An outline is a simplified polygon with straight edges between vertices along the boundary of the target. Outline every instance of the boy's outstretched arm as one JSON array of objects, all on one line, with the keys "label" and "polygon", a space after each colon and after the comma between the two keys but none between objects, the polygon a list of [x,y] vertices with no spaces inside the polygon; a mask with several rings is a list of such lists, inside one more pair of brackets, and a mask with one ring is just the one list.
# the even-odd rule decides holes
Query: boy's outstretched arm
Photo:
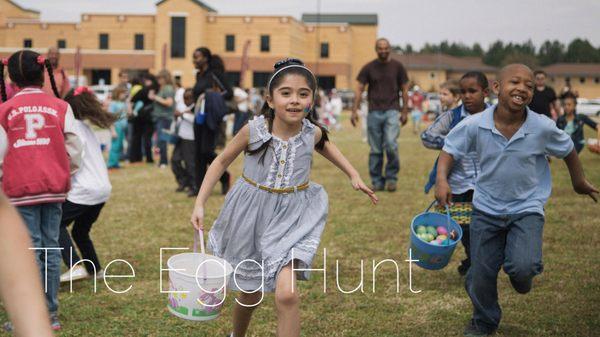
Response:
[{"label": "boy's outstretched arm", "polygon": [[[317,149],[316,151],[331,162],[348,176],[351,180],[352,185],[355,190],[359,190],[368,195],[374,205],[378,203],[378,199],[374,192],[369,188],[365,184],[360,176],[360,175],[347,159],[331,141],[326,141],[322,150]],[[317,128],[317,138],[320,139],[319,133],[322,132]]]},{"label": "boy's outstretched arm", "polygon": [[449,205],[452,201],[452,194],[451,189],[448,183],[447,178],[452,167],[454,162],[454,158],[446,152],[442,150],[438,159],[437,171],[435,189],[435,197],[439,205],[444,206]]},{"label": "boy's outstretched arm", "polygon": [[575,191],[579,194],[587,194],[597,203],[599,190],[586,180],[581,163],[577,154],[574,148],[564,159],[569,171],[573,187]]}]

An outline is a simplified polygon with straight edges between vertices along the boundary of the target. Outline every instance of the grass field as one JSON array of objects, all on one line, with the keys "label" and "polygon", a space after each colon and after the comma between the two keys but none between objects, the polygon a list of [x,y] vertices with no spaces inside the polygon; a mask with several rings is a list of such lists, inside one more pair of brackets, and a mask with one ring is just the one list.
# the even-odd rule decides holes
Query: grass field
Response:
[{"label": "grass field", "polygon": [[[323,248],[327,249],[327,292],[323,293],[323,273],[314,273],[311,281],[300,283],[302,336],[458,336],[470,317],[471,305],[455,267],[465,254],[459,245],[449,266],[442,270],[433,272],[413,267],[413,289],[423,290],[416,295],[409,290],[409,271],[407,259],[409,221],[427,206],[433,196],[423,194],[422,187],[437,152],[425,149],[407,125],[399,140],[401,167],[398,192],[379,193],[380,205],[372,206],[366,196],[351,189],[349,182],[333,165],[316,155],[311,179],[325,186],[330,198],[330,215],[313,268],[323,268]],[[114,294],[101,282],[95,294],[92,281],[75,283],[71,294],[68,285],[61,288],[60,313],[63,329],[59,336],[223,336],[230,331],[233,293],[229,294],[221,318],[205,323],[191,323],[174,317],[166,310],[167,296],[160,293],[160,266],[159,251],[161,247],[192,247],[192,230],[188,221],[194,200],[174,192],[175,184],[171,171],[148,166],[132,166],[111,174],[113,193],[92,233],[102,264],[118,259],[129,261],[135,270],[135,279],[110,280],[112,289],[121,290],[133,285],[126,294]],[[505,313],[497,336],[600,336],[600,330],[600,233],[600,207],[587,197],[576,195],[572,190],[565,164],[558,159],[551,162],[554,186],[553,193],[546,207],[546,223],[544,237],[544,273],[535,279],[533,292],[524,296],[513,291],[505,274],[501,273],[499,279],[500,302]],[[360,131],[345,123],[342,131],[334,132],[331,138],[367,180],[368,144],[361,142]],[[248,336],[274,336],[276,320],[272,295],[267,295],[252,321]],[[587,176],[596,186],[600,186],[600,158],[585,149],[581,157]],[[377,288],[373,294],[372,260],[394,259],[399,265],[399,292],[396,291],[396,271],[392,264],[385,264],[377,271]],[[353,289],[360,283],[360,259],[365,261],[364,276],[364,293],[343,294],[336,286],[336,259],[340,267],[339,283],[343,290]],[[207,205],[207,223],[213,222],[224,199],[216,190]],[[112,274],[131,272],[121,263],[115,262]],[[231,169],[235,176],[241,173],[242,158],[238,158]],[[163,273],[165,291],[168,286],[168,274]]]}]

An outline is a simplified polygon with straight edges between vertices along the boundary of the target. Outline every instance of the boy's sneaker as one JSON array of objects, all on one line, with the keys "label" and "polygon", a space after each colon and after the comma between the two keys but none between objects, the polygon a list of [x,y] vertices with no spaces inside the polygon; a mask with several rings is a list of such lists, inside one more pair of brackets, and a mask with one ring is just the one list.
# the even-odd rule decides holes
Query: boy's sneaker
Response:
[{"label": "boy's sneaker", "polygon": [[61,283],[68,282],[72,279],[72,281],[76,281],[89,278],[90,276],[84,266],[80,265],[76,265],[73,267],[68,271],[64,273],[60,276],[60,281]]},{"label": "boy's sneaker", "polygon": [[104,279],[104,275],[105,273],[104,269],[99,269],[101,270],[97,271],[96,278],[98,280],[102,280]]},{"label": "boy's sneaker", "polygon": [[51,329],[54,331],[58,331],[62,329],[60,322],[59,323],[58,313],[51,313],[50,315],[50,319]]},{"label": "boy's sneaker", "polygon": [[372,185],[371,184],[370,189],[375,192],[379,191],[383,191],[384,190],[384,186],[376,185]]},{"label": "boy's sneaker", "polygon": [[[57,331],[61,330],[62,326],[61,325],[58,317],[58,313],[51,313],[50,316],[50,322],[51,328],[53,331]],[[14,328],[13,324],[9,321],[3,324],[3,330],[6,332],[13,332]]]},{"label": "boy's sneaker", "polygon": [[5,332],[9,332],[9,333],[13,331],[14,328],[11,322],[10,321],[3,323],[3,329]]},{"label": "boy's sneaker", "polygon": [[531,290],[532,286],[532,279],[534,278],[530,278],[526,281],[517,281],[512,278],[513,277],[509,277],[512,286],[515,290],[516,291],[521,294],[526,294]]},{"label": "boy's sneaker", "polygon": [[489,336],[493,335],[495,331],[493,331],[489,333],[477,327],[477,326],[473,320],[471,320],[467,326],[465,328],[463,334],[465,336],[472,337]]},{"label": "boy's sneaker", "polygon": [[395,192],[397,189],[397,184],[395,183],[388,183],[386,186],[387,191],[390,192]]}]

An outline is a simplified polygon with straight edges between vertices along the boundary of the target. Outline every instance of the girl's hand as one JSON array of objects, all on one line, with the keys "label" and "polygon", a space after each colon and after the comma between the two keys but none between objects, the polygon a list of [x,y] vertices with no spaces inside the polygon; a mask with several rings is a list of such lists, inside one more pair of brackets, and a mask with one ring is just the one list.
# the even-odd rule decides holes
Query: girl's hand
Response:
[{"label": "girl's hand", "polygon": [[378,204],[378,199],[374,192],[368,187],[366,185],[360,177],[361,176],[356,176],[351,179],[351,181],[352,185],[355,190],[359,190],[368,195],[374,205]]},{"label": "girl's hand", "polygon": [[195,229],[196,230],[204,230],[204,212],[203,207],[195,207],[192,214],[191,219],[191,223]]},{"label": "girl's hand", "polygon": [[578,183],[573,185],[573,187],[576,193],[581,194],[585,194],[589,195],[596,203],[598,200],[598,194],[599,192],[597,188],[595,187],[585,179],[582,180],[582,181]]},{"label": "girl's hand", "polygon": [[153,91],[155,90],[150,90],[147,97],[148,97],[149,100],[155,100],[156,96],[155,92]]}]

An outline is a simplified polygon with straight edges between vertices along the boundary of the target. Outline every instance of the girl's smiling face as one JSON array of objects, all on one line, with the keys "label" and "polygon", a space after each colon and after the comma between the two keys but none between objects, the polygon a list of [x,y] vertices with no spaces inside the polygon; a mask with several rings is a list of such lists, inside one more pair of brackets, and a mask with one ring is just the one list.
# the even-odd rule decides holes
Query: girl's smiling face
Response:
[{"label": "girl's smiling face", "polygon": [[269,107],[275,111],[275,117],[281,120],[287,124],[292,124],[300,122],[306,117],[307,113],[311,110],[313,102],[313,91],[309,86],[304,76],[292,73],[285,76],[281,81],[278,87],[273,88],[271,93],[268,95],[267,100]]}]

